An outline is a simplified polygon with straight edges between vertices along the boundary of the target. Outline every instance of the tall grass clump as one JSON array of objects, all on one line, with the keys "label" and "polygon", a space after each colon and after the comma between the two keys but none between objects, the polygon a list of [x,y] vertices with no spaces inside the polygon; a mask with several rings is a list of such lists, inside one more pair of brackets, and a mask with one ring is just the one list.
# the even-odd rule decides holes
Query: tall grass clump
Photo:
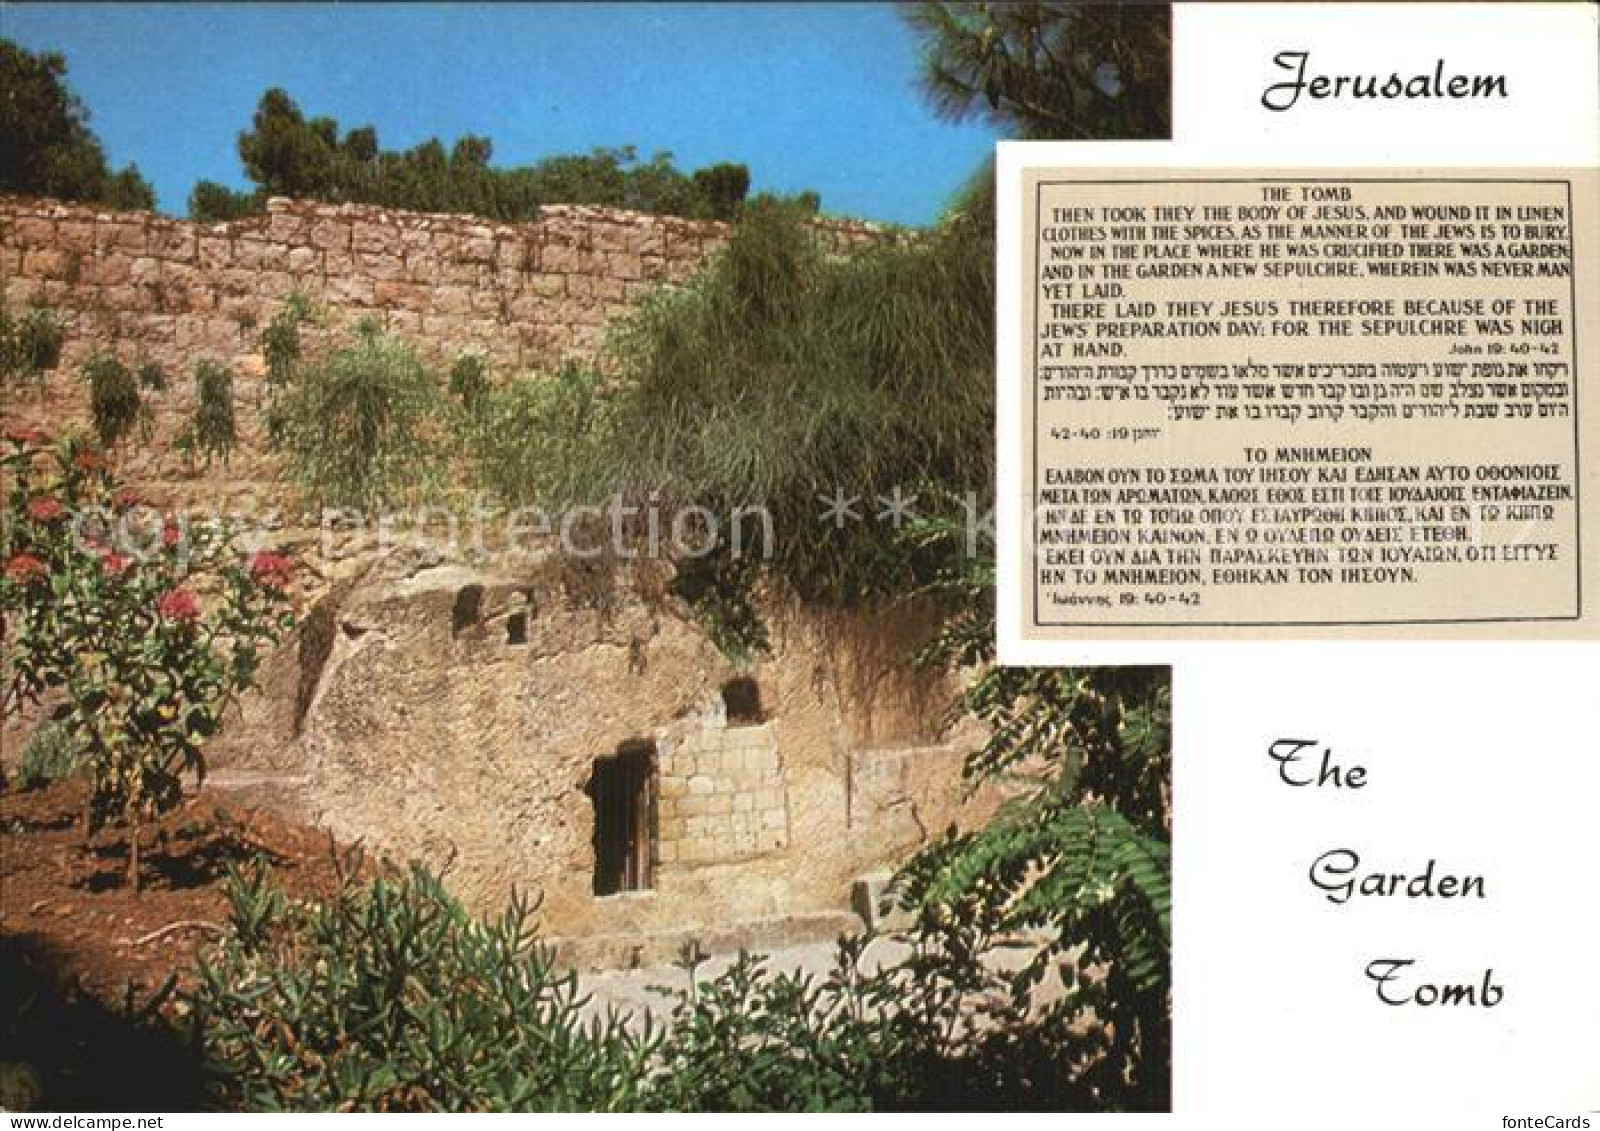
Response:
[{"label": "tall grass clump", "polygon": [[605,395],[602,380],[594,371],[568,364],[553,375],[523,374],[495,387],[479,374],[474,381],[457,381],[459,362],[451,382],[462,390],[460,441],[473,485],[510,508],[533,506],[557,508],[584,501],[611,458],[604,447],[615,435],[610,417],[613,407]]},{"label": "tall grass clump", "polygon": [[[593,486],[602,491],[656,491],[727,514],[737,507],[765,506],[777,531],[769,568],[809,599],[845,603],[915,588],[919,566],[877,514],[896,490],[927,508],[969,492],[986,499],[992,491],[992,238],[987,190],[979,187],[936,228],[908,237],[887,237],[840,254],[829,249],[801,206],[776,200],[747,205],[724,251],[683,288],[663,291],[623,324],[610,345],[620,373],[609,429],[602,442]],[[829,498],[851,496],[864,520],[830,524],[818,519]]]},{"label": "tall grass clump", "polygon": [[437,423],[442,414],[441,394],[433,377],[410,345],[365,326],[354,343],[336,350],[320,362],[297,367],[292,383],[281,391],[275,407],[272,434],[275,445],[286,454],[289,472],[316,506],[370,508],[401,504],[417,497],[434,485],[440,472],[440,453]]},{"label": "tall grass clump", "polygon": [[35,729],[24,746],[17,768],[17,786],[22,789],[34,789],[69,777],[82,767],[86,759],[86,752],[68,727],[54,720],[46,720]]}]

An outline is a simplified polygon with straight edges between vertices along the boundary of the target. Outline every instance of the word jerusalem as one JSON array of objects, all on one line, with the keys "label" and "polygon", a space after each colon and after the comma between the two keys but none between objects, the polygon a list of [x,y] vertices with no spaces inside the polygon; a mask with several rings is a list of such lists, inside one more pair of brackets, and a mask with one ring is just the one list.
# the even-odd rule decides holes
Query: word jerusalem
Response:
[{"label": "word jerusalem", "polygon": [[1267,109],[1278,112],[1290,110],[1304,95],[1317,100],[1350,97],[1358,99],[1411,99],[1508,97],[1506,75],[1453,75],[1446,79],[1444,59],[1437,60],[1432,73],[1417,73],[1405,78],[1395,72],[1382,79],[1376,75],[1308,75],[1309,51],[1284,51],[1274,56],[1273,63],[1279,68],[1293,73],[1293,78],[1265,87],[1261,101]]}]

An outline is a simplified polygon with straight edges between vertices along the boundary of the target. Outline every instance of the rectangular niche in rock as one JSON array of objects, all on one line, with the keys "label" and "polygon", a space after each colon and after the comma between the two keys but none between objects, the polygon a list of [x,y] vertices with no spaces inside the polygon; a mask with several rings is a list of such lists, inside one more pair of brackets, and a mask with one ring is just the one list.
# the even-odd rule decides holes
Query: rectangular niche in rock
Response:
[{"label": "rectangular niche in rock", "polygon": [[725,711],[726,722],[729,727],[753,726],[762,724],[765,720],[760,699],[759,687],[755,680],[747,677],[738,677],[729,681],[723,686],[722,695]]},{"label": "rectangular niche in rock", "polygon": [[614,756],[595,760],[588,790],[594,809],[594,895],[601,896],[653,888],[657,833],[654,744],[646,740],[624,743]]}]

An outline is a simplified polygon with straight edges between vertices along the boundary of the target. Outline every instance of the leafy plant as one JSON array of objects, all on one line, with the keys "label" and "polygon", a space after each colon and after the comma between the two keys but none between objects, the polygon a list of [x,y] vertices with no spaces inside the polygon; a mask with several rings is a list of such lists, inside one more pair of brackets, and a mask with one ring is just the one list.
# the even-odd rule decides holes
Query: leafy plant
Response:
[{"label": "leafy plant", "polygon": [[413,349],[397,339],[374,332],[361,335],[355,343],[335,351],[322,362],[307,369],[280,396],[274,442],[288,457],[289,471],[317,505],[369,508],[395,504],[426,489],[439,475],[439,438],[432,430],[441,408],[438,386]]},{"label": "leafy plant", "polygon": [[593,483],[588,471],[594,459],[599,436],[609,438],[609,407],[599,375],[570,364],[553,375],[528,374],[478,394],[464,420],[460,439],[477,486],[507,505],[558,508],[589,499],[586,493]]},{"label": "leafy plant", "polygon": [[922,89],[937,113],[954,121],[983,118],[1021,137],[1079,139],[1170,137],[1171,53],[1170,4],[1154,2],[1126,3],[1045,2],[1003,4],[932,2],[906,5],[901,12],[921,41]]},{"label": "leafy plant", "polygon": [[130,433],[137,424],[143,431],[149,429],[149,411],[143,400],[141,376],[112,354],[98,351],[85,362],[82,370],[83,376],[90,386],[90,406],[92,420],[99,443],[105,447],[113,447]]},{"label": "leafy plant", "polygon": [[289,560],[265,551],[242,561],[218,526],[161,520],[116,486],[102,455],[69,438],[52,448],[37,432],[8,431],[0,459],[8,483],[4,515],[8,556],[0,575],[0,611],[5,618],[7,672],[0,700],[5,713],[53,688],[62,693],[52,716],[85,754],[93,780],[84,818],[86,836],[115,821],[128,827],[128,882],[139,888],[142,826],[179,803],[183,773],[204,774],[203,744],[217,729],[224,709],[252,683],[265,645],[287,627]]},{"label": "leafy plant", "polygon": [[146,362],[141,364],[136,372],[136,380],[140,389],[151,392],[164,392],[167,388],[169,383],[166,371],[156,362]]},{"label": "leafy plant", "polygon": [[42,382],[46,372],[56,367],[59,362],[67,328],[67,324],[47,308],[31,307],[14,317],[4,303],[0,301],[0,384],[23,380]]},{"label": "leafy plant", "polygon": [[226,463],[236,441],[236,430],[233,395],[233,375],[230,369],[207,358],[199,362],[195,368],[196,404],[194,416],[179,442],[189,453],[198,453],[207,464],[214,458],[220,458]]},{"label": "leafy plant", "polygon": [[1064,1014],[1095,1017],[1100,1044],[1086,1078],[1100,1104],[1159,1110],[1170,1107],[1171,945],[1170,823],[1171,711],[1169,668],[1009,668],[995,665],[993,539],[980,539],[973,556],[961,558],[947,545],[970,537],[961,524],[928,519],[909,531],[906,538],[923,548],[938,547],[945,566],[925,592],[944,603],[940,631],[920,661],[967,673],[967,681],[953,711],[982,721],[988,737],[966,760],[963,775],[970,786],[1010,783],[1019,795],[985,827],[966,834],[949,833],[917,855],[896,879],[897,895],[927,916],[974,921],[995,932],[1029,932],[1048,941],[1019,976],[1036,982],[1064,963],[1070,991],[1057,1008]]},{"label": "leafy plant", "polygon": [[274,313],[261,333],[260,343],[266,367],[268,385],[274,387],[286,386],[292,382],[303,351],[300,330],[303,325],[315,320],[315,310],[309,298],[303,292],[293,291],[286,296],[281,307]]},{"label": "leafy plant", "polygon": [[1033,993],[993,961],[993,940],[971,921],[924,922],[880,954],[871,935],[842,938],[826,975],[775,972],[766,959],[744,953],[713,978],[701,974],[702,955],[686,954],[690,989],[673,992],[668,1024],[589,1009],[576,974],[560,969],[537,939],[527,904],[517,899],[497,918],[473,919],[422,866],[358,881],[359,861],[345,860],[339,892],[323,902],[285,900],[262,865],[230,870],[226,891],[231,911],[227,931],[207,954],[181,1004],[206,1063],[212,1103],[229,1110],[943,1110],[970,1107],[1060,1110],[1091,1099],[1078,1070],[1095,1048],[1095,1038],[1066,1028],[1067,1015],[1041,1009]]},{"label": "leafy plant", "polygon": [[753,592],[759,570],[759,558],[715,554],[681,561],[672,578],[671,591],[689,605],[701,626],[722,653],[736,664],[745,665],[770,649],[770,635],[755,603]]},{"label": "leafy plant", "polygon": [[449,376],[448,388],[450,395],[456,398],[463,408],[470,412],[476,407],[488,388],[488,368],[484,357],[476,354],[462,354],[452,364]]},{"label": "leafy plant", "polygon": [[[992,236],[959,212],[917,240],[886,239],[834,255],[796,202],[747,202],[726,249],[684,287],[660,292],[620,326],[608,348],[620,372],[606,424],[591,440],[589,495],[657,493],[729,515],[737,508],[764,507],[777,534],[761,572],[776,577],[808,600],[844,605],[904,593],[919,585],[919,568],[875,516],[885,499],[930,497],[929,485],[984,494],[989,490],[992,425]],[[830,522],[820,517],[833,497],[848,499],[860,521]]]},{"label": "leafy plant", "polygon": [[640,1106],[646,1065],[656,1039],[648,1029],[635,1034],[617,1017],[583,1018],[584,1001],[575,974],[558,969],[549,950],[537,943],[527,903],[515,898],[506,912],[491,920],[474,920],[424,868],[362,884],[349,879],[332,899],[319,903],[270,902],[250,873],[229,876],[230,929],[202,962],[197,983],[184,999],[206,1060],[213,1102],[226,1110],[541,1111],[629,1109]]},{"label": "leafy plant", "polygon": [[68,728],[56,721],[47,719],[36,728],[24,746],[17,768],[17,783],[23,789],[32,789],[68,778],[82,766],[83,750]]}]

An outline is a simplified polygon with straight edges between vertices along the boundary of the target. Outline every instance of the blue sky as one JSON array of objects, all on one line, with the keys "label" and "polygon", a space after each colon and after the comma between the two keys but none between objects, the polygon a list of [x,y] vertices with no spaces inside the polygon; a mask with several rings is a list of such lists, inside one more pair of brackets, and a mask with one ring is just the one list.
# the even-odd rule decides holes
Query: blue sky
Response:
[{"label": "blue sky", "polygon": [[386,148],[404,148],[435,134],[449,141],[468,131],[493,138],[496,164],[523,164],[547,155],[632,144],[644,155],[669,149],[683,169],[729,159],[750,165],[755,190],[821,192],[825,212],[917,224],[931,221],[991,149],[996,133],[983,124],[954,125],[934,119],[914,87],[916,43],[890,6],[873,4],[286,5],[282,4],[32,5],[0,1],[0,34],[34,50],[58,50],[68,58],[68,81],[91,111],[91,124],[117,167],[134,160],[156,188],[162,209],[181,214],[194,180],[207,178],[245,187],[234,143],[265,88],[282,85],[308,115],[332,115],[346,128],[371,122]]}]

